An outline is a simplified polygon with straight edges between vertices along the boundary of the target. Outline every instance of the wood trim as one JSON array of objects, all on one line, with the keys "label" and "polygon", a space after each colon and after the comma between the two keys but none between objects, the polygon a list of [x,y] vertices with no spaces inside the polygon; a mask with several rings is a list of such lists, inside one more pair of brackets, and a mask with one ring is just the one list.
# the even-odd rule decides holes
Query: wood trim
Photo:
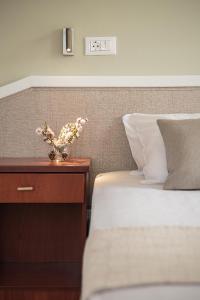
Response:
[{"label": "wood trim", "polygon": [[63,173],[77,173],[88,172],[90,167],[90,159],[84,158],[72,158],[65,162],[51,162],[49,159],[45,158],[1,158],[0,161],[0,173],[39,173],[37,172],[44,173],[49,173],[53,172],[58,173],[56,172]]},{"label": "wood trim", "polygon": [[176,76],[29,76],[22,79],[0,87],[0,99],[14,94],[22,91],[29,88],[40,87],[200,87],[200,75],[178,75]]}]

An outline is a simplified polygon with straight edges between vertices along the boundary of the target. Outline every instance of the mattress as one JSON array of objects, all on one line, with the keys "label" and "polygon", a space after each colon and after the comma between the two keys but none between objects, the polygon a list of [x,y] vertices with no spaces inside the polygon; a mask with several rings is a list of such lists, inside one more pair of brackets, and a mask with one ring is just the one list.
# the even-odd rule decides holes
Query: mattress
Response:
[{"label": "mattress", "polygon": [[[137,171],[120,171],[100,174],[96,177],[93,194],[92,203],[92,209],[90,229],[90,233],[98,229],[108,229],[115,228],[155,226],[191,226],[195,227],[200,226],[200,191],[167,191],[163,190],[162,184],[145,184],[142,174]],[[108,291],[103,291],[92,296],[91,300],[154,300],[173,300],[200,299],[200,289],[199,285],[156,285],[154,286],[146,286],[123,289],[119,289]]]},{"label": "mattress", "polygon": [[101,293],[97,294],[92,297],[92,300],[190,300],[199,300],[200,298],[200,289],[199,287],[194,285],[188,286],[184,286],[178,285],[172,286],[174,287],[167,285],[163,286],[157,286],[139,287],[115,290],[109,291],[105,291]]},{"label": "mattress", "polygon": [[101,174],[97,176],[95,181],[92,202],[92,212],[91,217],[90,232],[96,229],[101,229],[122,227],[128,227],[159,226],[200,226],[200,191],[175,191],[163,190],[162,184],[147,184],[143,183],[143,175],[137,171],[119,171],[117,172],[113,172]]}]

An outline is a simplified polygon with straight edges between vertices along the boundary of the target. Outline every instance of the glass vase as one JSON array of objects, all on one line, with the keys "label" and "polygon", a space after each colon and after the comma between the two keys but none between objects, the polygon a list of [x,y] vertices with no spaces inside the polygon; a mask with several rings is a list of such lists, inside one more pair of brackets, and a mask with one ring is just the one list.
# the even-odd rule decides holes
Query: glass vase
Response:
[{"label": "glass vase", "polygon": [[59,162],[66,161],[69,159],[70,154],[70,150],[69,146],[64,147],[66,148],[60,149],[59,149],[54,146],[52,146],[52,150],[48,153],[49,158],[51,161],[55,161]]}]

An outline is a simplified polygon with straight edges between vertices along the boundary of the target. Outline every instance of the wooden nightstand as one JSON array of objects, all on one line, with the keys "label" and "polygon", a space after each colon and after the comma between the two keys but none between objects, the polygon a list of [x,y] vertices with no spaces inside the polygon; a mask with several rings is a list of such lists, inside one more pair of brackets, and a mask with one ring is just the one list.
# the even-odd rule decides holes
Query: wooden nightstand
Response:
[{"label": "wooden nightstand", "polygon": [[80,290],[82,256],[86,235],[87,211],[86,213],[90,159],[72,159],[68,162],[54,163],[41,159],[0,159],[0,300],[75,300],[79,298]]}]

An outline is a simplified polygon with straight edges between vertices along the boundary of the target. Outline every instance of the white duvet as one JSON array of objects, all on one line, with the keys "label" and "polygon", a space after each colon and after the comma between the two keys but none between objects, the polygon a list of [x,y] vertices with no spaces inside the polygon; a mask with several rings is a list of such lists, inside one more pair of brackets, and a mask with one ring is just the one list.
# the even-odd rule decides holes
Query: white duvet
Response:
[{"label": "white duvet", "polygon": [[138,171],[121,171],[117,172],[111,172],[98,175],[95,181],[92,202],[92,213],[90,230],[110,228],[140,226],[157,226],[161,225],[172,226],[200,226],[200,191],[171,191],[162,189],[162,184],[142,184],[143,178]]},{"label": "white duvet", "polygon": [[[92,211],[90,228],[90,232],[97,229],[116,228],[120,227],[153,226],[200,226],[200,191],[166,191],[162,189],[162,184],[143,184],[143,177],[138,171],[120,171],[101,174],[96,177],[94,188],[92,202]],[[195,300],[200,300],[200,288],[198,285],[194,286],[181,286],[177,285],[171,286],[166,285],[162,286],[150,286],[101,292],[93,296],[91,300],[171,300],[186,300],[190,299]]]}]

